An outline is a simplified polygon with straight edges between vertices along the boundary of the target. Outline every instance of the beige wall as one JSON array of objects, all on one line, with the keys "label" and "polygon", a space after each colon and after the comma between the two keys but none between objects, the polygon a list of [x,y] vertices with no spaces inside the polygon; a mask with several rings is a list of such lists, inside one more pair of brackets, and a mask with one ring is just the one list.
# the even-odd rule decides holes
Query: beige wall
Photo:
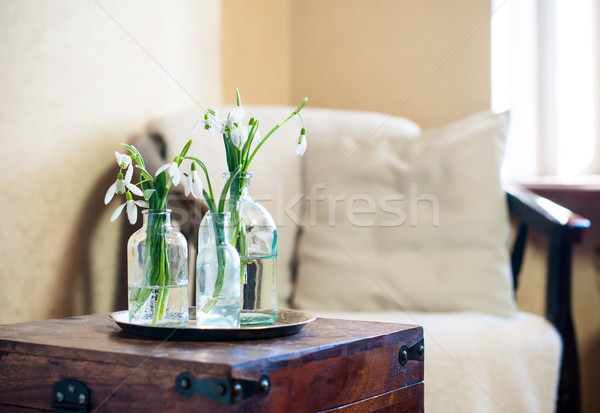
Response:
[{"label": "beige wall", "polygon": [[[241,0],[223,0],[223,75],[226,101],[233,102],[235,95],[230,91],[239,86],[246,103],[296,104],[306,95],[311,106],[378,111],[406,116],[425,127],[436,126],[488,108],[490,104],[489,2],[480,0],[424,1],[370,0],[265,0],[249,2]],[[251,28],[243,22],[253,21]]]},{"label": "beige wall", "polygon": [[[95,304],[94,311],[109,311],[116,255],[114,250],[119,226],[108,222],[112,210],[119,204],[115,200],[108,208],[102,204],[107,182],[98,182],[106,169],[115,165],[114,152],[132,131],[139,131],[150,116],[196,107],[195,101],[219,102],[221,98],[219,43],[220,2],[211,0],[166,2],[99,1],[107,13],[96,2],[8,0],[0,3],[0,146],[0,180],[3,220],[0,230],[0,277],[3,287],[0,291],[0,323],[24,321],[71,315],[82,311],[81,286],[89,274],[81,273],[82,263],[88,260],[86,240],[91,230],[98,230],[93,242],[95,257],[90,258],[94,275],[93,287],[108,301]],[[100,221],[99,228],[94,228],[95,219]],[[122,274],[118,282],[126,282]]]},{"label": "beige wall", "polygon": [[287,104],[290,100],[291,60],[290,35],[290,9],[291,5],[289,0],[224,0],[222,4],[221,24],[222,30],[221,44],[223,75],[223,88],[225,101],[229,103],[235,102],[235,89],[239,88],[243,102],[257,104]]}]

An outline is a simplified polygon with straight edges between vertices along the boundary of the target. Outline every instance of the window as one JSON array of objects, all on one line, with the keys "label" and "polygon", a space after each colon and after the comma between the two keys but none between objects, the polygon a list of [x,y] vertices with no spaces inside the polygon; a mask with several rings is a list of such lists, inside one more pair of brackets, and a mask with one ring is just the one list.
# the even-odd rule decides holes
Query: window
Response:
[{"label": "window", "polygon": [[496,111],[511,109],[511,125],[508,138],[503,176],[508,179],[527,180],[542,176],[555,176],[558,181],[570,179],[580,175],[600,172],[596,155],[598,151],[596,118],[598,89],[596,76],[597,60],[595,45],[597,30],[595,23],[596,8],[593,0],[492,0],[492,108]]}]

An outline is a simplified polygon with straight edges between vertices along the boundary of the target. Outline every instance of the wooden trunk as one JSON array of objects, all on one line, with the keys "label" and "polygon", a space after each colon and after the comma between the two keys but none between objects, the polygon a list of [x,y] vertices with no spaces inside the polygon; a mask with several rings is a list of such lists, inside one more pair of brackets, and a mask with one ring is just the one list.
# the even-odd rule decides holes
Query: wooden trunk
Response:
[{"label": "wooden trunk", "polygon": [[92,315],[55,320],[0,326],[0,411],[49,411],[70,407],[99,412],[262,412],[312,412],[319,411],[352,412],[423,412],[423,379],[424,369],[421,327],[395,324],[317,318],[296,335],[274,339],[231,342],[179,342],[144,339],[124,332],[104,315]]}]

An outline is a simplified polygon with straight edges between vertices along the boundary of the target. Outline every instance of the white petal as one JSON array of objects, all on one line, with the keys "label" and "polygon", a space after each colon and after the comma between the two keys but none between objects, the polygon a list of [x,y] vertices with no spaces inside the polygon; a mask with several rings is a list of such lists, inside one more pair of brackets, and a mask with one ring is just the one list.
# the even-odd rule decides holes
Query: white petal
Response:
[{"label": "white petal", "polygon": [[127,155],[119,153],[120,152],[115,152],[115,156],[116,156],[119,167],[124,168],[128,167],[131,163],[131,157]]},{"label": "white petal", "polygon": [[157,170],[156,175],[157,176],[161,173],[169,168],[171,164],[169,163],[170,164],[166,164],[162,166]]},{"label": "white petal", "polygon": [[126,202],[127,206],[127,215],[129,220],[132,225],[136,223],[137,221],[137,208],[135,202],[136,201],[131,200]]},{"label": "white petal", "polygon": [[302,156],[305,152],[307,144],[306,140],[305,135],[301,135],[299,141],[297,142],[296,149],[296,154],[300,156]]},{"label": "white petal", "polygon": [[241,149],[246,142],[247,141],[250,127],[248,126],[244,126],[237,128],[239,129],[240,139],[240,144],[239,148]]},{"label": "white petal", "polygon": [[184,192],[186,196],[188,196],[190,192],[192,183],[192,177],[191,175],[187,177],[185,183],[185,187]]},{"label": "white petal", "polygon": [[133,176],[133,166],[129,166],[129,168],[128,168],[124,179],[125,183],[130,183]]},{"label": "white petal", "polygon": [[240,137],[237,128],[233,128],[230,133],[230,138],[235,147],[239,148],[240,146]]},{"label": "white petal", "polygon": [[126,203],[123,204],[117,207],[111,217],[111,222],[115,221],[121,213],[126,204]]},{"label": "white petal", "polygon": [[126,186],[129,191],[138,196],[143,196],[143,194],[142,190],[135,185],[130,183],[127,183]]},{"label": "white petal", "polygon": [[135,200],[134,203],[139,206],[143,208],[149,208],[149,206],[148,202],[141,200]]},{"label": "white petal", "polygon": [[177,186],[179,184],[180,180],[180,171],[177,164],[173,162],[170,167],[169,170],[169,174],[172,178],[172,181],[173,185]]},{"label": "white petal", "polygon": [[116,183],[115,181],[116,187],[116,192],[117,194],[121,194],[125,193],[125,181],[121,179],[117,179]]},{"label": "white petal", "polygon": [[243,106],[238,106],[234,108],[234,110],[230,113],[229,118],[229,120],[234,123],[239,123],[243,120],[245,113]]},{"label": "white petal", "polygon": [[116,192],[116,188],[117,182],[114,182],[109,188],[105,196],[104,203],[107,204],[112,200]]},{"label": "white petal", "polygon": [[192,195],[197,199],[200,199],[202,195],[202,182],[195,170],[193,173],[193,180],[191,188]]},{"label": "white petal", "polygon": [[200,121],[194,124],[192,128],[190,133],[194,133],[202,127],[204,127],[205,123],[204,119],[203,121]]}]

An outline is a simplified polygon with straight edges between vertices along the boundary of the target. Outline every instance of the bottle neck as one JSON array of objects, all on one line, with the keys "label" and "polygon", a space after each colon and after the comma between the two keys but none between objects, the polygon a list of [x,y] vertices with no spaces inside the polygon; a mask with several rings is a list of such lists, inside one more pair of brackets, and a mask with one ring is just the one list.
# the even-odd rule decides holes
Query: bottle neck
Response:
[{"label": "bottle neck", "polygon": [[171,210],[167,209],[159,210],[154,209],[150,209],[142,211],[143,219],[143,225],[146,227],[171,227]]},{"label": "bottle neck", "polygon": [[229,212],[215,213],[208,212],[205,217],[207,226],[208,226],[210,232],[214,238],[217,244],[224,244],[228,243],[228,239],[230,226],[231,215]]},{"label": "bottle neck", "polygon": [[[240,172],[233,180],[230,187],[227,197],[229,199],[233,196],[239,198],[237,199],[251,198],[250,191],[252,172]],[[222,174],[226,182],[230,179],[231,174],[230,172],[226,172]]]}]

